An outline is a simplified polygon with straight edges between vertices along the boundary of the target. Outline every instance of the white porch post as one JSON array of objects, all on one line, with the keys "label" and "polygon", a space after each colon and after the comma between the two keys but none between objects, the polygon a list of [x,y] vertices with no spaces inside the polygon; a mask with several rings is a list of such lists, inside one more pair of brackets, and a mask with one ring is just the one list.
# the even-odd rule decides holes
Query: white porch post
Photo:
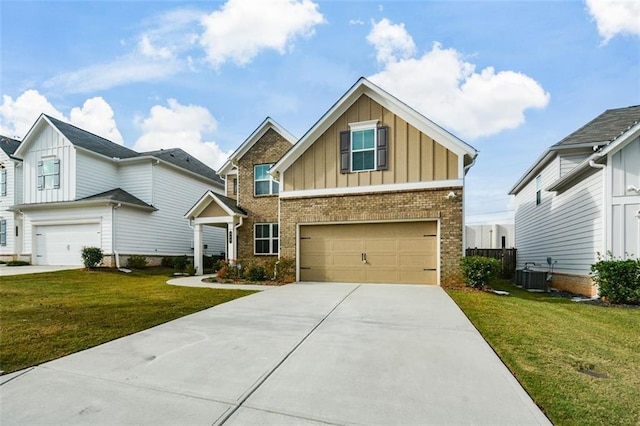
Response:
[{"label": "white porch post", "polygon": [[194,266],[196,271],[196,275],[203,275],[202,255],[203,253],[203,225],[196,223],[194,227]]},{"label": "white porch post", "polygon": [[229,222],[227,225],[227,259],[230,263],[236,259],[235,244],[234,245],[235,239],[235,230],[233,222]]}]

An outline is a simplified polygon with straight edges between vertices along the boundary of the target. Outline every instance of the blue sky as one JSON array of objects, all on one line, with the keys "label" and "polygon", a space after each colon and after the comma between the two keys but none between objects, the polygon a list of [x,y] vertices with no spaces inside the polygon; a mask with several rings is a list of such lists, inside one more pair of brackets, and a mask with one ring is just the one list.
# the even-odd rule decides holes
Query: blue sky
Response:
[{"label": "blue sky", "polygon": [[510,217],[509,189],[543,151],[605,110],[640,104],[640,2],[636,0],[536,1],[392,1],[230,0],[226,2],[118,1],[1,1],[0,6],[0,134],[22,138],[40,113],[47,113],[140,151],[179,146],[215,168],[269,115],[298,138],[361,76],[365,76],[481,151],[477,162],[467,176],[466,210],[468,223]]}]

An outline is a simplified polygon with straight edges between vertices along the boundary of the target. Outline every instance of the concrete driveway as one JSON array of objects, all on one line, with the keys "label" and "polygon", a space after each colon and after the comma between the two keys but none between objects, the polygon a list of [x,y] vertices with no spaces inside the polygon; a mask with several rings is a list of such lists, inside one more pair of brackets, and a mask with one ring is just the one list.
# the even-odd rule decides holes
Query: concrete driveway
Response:
[{"label": "concrete driveway", "polygon": [[0,388],[1,425],[36,424],[131,424],[212,425],[276,424],[280,425],[353,424],[423,425],[428,424],[484,424],[499,425],[550,424],[460,310],[440,287],[430,286],[331,284],[294,284],[251,295],[85,351],[6,377]]},{"label": "concrete driveway", "polygon": [[5,264],[0,264],[0,277],[5,276],[20,275],[50,272],[65,270],[78,269],[82,269],[84,266],[60,266],[38,265],[12,266],[8,266]]}]

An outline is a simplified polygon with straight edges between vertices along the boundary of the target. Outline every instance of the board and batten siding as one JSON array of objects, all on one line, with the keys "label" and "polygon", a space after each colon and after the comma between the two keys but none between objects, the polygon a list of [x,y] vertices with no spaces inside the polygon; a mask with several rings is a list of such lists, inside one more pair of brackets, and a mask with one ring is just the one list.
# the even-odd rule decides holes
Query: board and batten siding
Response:
[{"label": "board and batten siding", "polygon": [[640,188],[640,138],[637,138],[610,156],[611,173],[611,234],[610,249],[615,257],[640,257],[640,193],[629,188],[631,187]]},{"label": "board and batten siding", "polygon": [[[387,184],[408,183],[440,180],[459,179],[458,156],[367,96],[363,95],[324,132],[284,173],[284,191],[352,187]],[[378,126],[389,126],[388,157],[389,165],[388,170],[380,170],[340,174],[339,136],[341,131],[349,131],[349,123],[378,120]]]},{"label": "board and batten siding", "polygon": [[152,189],[151,181],[152,177],[152,161],[146,161],[139,163],[121,163],[119,168],[120,184],[120,188],[121,188],[131,194],[148,204],[153,204]]},{"label": "board and batten siding", "polygon": [[88,154],[81,151],[76,151],[76,199],[78,199],[94,195],[119,187],[118,167],[111,159],[103,158]]},{"label": "board and batten siding", "polygon": [[42,225],[66,225],[84,223],[100,223],[100,247],[105,254],[110,254],[112,245],[111,210],[111,206],[105,204],[102,206],[88,206],[72,208],[62,208],[43,210],[35,210],[24,213],[24,244],[23,253],[26,255],[33,255],[36,227]]},{"label": "board and batten siding", "polygon": [[[223,193],[221,188],[214,188],[211,184],[186,175],[162,164],[154,165],[153,176],[153,204],[158,210],[154,212],[146,212],[128,208],[116,210],[116,229],[117,249],[120,254],[133,254],[167,256],[193,254],[192,244],[194,232],[184,215],[188,209],[196,203],[206,191],[211,190],[217,193]],[[212,227],[205,227],[203,234],[204,242],[208,247],[204,254],[218,254],[225,249],[226,230]]]},{"label": "board and batten siding", "polygon": [[[76,151],[72,144],[60,133],[50,126],[44,126],[37,134],[23,160],[24,203],[30,204],[37,203],[68,201],[74,200],[76,196],[76,180],[75,176],[76,166]],[[60,159],[60,187],[38,190],[38,163],[44,157],[54,157]]]},{"label": "board and batten siding", "polygon": [[536,206],[536,182],[534,177],[516,196],[515,231],[516,247],[518,251],[518,267],[523,267],[525,262],[534,262],[538,265],[534,269],[546,271],[548,267],[546,261],[547,257],[551,257],[558,262],[554,268],[556,272],[579,275],[588,275],[592,264],[597,260],[597,252],[603,252],[603,171],[597,171],[564,192],[552,193],[543,190],[560,177],[557,157],[542,172],[542,203]]}]

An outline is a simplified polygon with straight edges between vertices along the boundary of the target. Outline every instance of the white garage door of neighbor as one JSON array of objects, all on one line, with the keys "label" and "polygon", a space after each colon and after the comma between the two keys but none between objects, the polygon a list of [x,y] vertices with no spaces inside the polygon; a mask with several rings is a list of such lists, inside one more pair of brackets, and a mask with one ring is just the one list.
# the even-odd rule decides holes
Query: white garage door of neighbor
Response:
[{"label": "white garage door of neighbor", "polygon": [[437,222],[420,222],[380,223],[321,225],[306,225],[300,227],[300,281],[386,283],[437,284]]},{"label": "white garage door of neighbor", "polygon": [[100,233],[99,224],[94,223],[90,224],[56,225],[36,226],[36,264],[43,265],[83,265],[81,254],[81,250],[85,247],[100,247]]}]

